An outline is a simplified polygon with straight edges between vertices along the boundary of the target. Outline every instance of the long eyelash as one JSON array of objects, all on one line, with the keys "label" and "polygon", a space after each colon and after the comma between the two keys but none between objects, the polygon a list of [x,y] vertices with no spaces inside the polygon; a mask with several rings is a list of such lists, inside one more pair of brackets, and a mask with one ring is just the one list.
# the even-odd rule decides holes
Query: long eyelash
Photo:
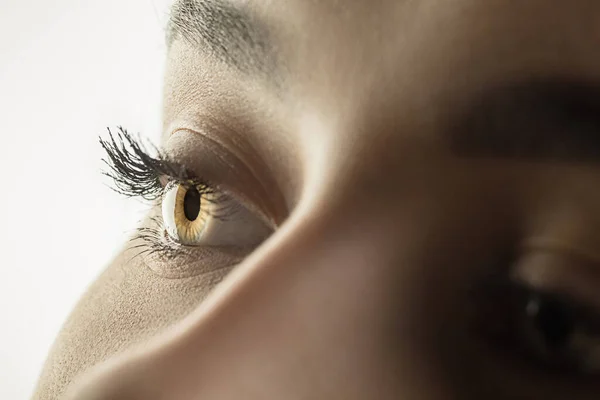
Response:
[{"label": "long eyelash", "polygon": [[158,199],[162,196],[164,189],[161,179],[165,177],[178,181],[186,181],[191,179],[192,175],[181,165],[167,158],[156,148],[152,146],[156,156],[152,156],[140,140],[135,140],[123,127],[118,127],[118,131],[115,135],[108,128],[109,140],[98,139],[106,152],[107,158],[102,159],[109,169],[102,173],[112,179],[115,185],[113,189],[119,193],[128,197],[139,197],[151,201]]}]

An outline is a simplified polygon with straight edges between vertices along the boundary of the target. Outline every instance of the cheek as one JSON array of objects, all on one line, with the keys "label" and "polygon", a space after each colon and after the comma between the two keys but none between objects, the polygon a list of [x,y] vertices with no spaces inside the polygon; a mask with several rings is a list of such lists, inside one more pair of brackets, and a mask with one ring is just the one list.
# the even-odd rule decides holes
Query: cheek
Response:
[{"label": "cheek", "polygon": [[42,373],[34,399],[58,398],[74,378],[91,367],[122,351],[151,337],[180,320],[197,307],[211,289],[221,281],[230,269],[226,268],[184,279],[170,279],[158,276],[145,265],[141,257],[132,258],[135,253],[131,251],[125,251],[112,263],[92,285],[78,303],[63,327],[50,353]]}]

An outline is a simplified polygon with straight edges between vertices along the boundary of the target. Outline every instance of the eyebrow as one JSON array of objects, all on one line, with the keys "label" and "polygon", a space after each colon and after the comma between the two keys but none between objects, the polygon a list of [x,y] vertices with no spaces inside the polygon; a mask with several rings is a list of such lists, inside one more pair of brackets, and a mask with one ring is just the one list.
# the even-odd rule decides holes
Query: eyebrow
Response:
[{"label": "eyebrow", "polygon": [[181,39],[230,66],[232,66],[245,73],[258,72],[271,72],[273,68],[273,48],[270,43],[266,27],[262,22],[258,20],[248,8],[243,6],[235,6],[224,0],[177,0],[172,8],[167,28],[167,43],[169,48],[174,41]]},{"label": "eyebrow", "polygon": [[600,87],[589,83],[566,80],[546,80],[512,85],[492,90],[477,98],[467,113],[452,126],[449,137],[451,150],[460,156],[502,158],[527,161],[600,163]]}]

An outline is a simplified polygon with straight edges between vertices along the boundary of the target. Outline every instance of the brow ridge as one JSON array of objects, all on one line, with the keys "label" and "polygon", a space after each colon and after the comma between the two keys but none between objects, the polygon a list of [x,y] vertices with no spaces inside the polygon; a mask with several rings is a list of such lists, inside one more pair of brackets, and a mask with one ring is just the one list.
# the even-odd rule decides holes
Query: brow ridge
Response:
[{"label": "brow ridge", "polygon": [[178,0],[172,7],[167,30],[167,43],[170,47],[175,40],[182,40],[224,63],[245,73],[270,72],[274,69],[273,60],[273,48],[265,24],[261,21],[245,6],[233,5],[224,0]]}]

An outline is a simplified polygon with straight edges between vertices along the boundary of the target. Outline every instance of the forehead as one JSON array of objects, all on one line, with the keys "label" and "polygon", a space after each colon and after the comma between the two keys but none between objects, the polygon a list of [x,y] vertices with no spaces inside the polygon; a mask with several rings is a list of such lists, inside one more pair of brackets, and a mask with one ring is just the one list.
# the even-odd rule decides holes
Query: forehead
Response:
[{"label": "forehead", "polygon": [[314,1],[292,0],[284,2],[207,0],[183,0],[174,7],[165,107],[165,120],[172,120],[182,107],[194,103],[193,107],[220,107],[213,102],[225,101],[231,108],[239,99],[250,100],[258,108],[264,101],[270,107],[310,105],[324,114],[335,115],[341,120],[350,115],[354,118],[381,113],[384,109],[402,104],[411,110],[433,107],[444,108],[450,103],[460,103],[486,88],[525,81],[533,77],[598,81],[600,54],[596,49],[600,36],[600,27],[596,18],[600,11],[600,3],[592,0],[576,0],[568,2],[488,0],[444,0]]}]

